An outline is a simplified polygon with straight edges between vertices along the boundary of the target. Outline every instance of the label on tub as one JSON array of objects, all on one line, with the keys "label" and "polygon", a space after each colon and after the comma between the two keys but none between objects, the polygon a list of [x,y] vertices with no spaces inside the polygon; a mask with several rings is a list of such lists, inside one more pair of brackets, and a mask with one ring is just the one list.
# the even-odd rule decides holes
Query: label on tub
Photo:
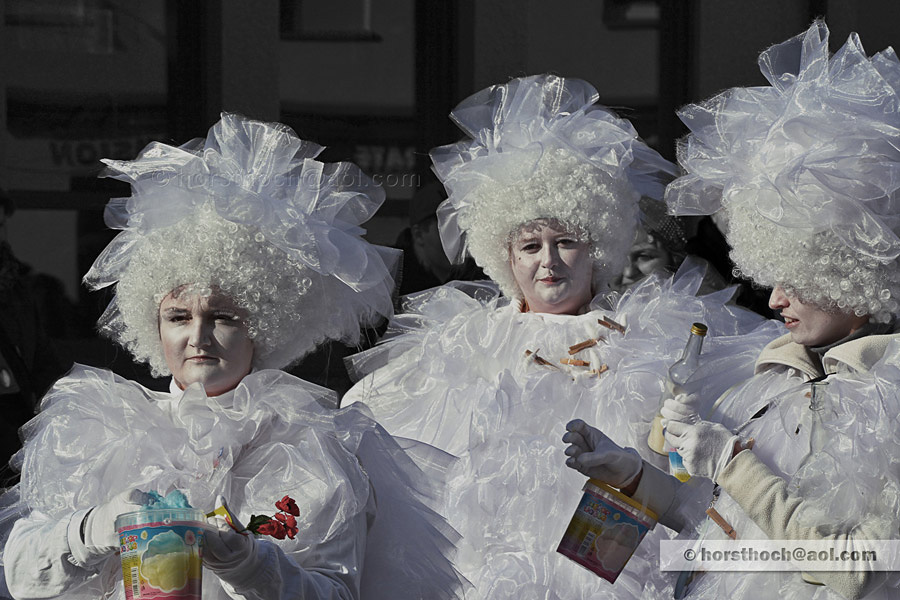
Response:
[{"label": "label on tub", "polygon": [[126,527],[119,530],[122,568],[127,600],[147,599],[162,600],[201,600],[201,571],[203,531],[196,522],[175,522],[168,523],[148,523]]},{"label": "label on tub", "polygon": [[557,551],[582,566],[613,583],[647,532],[655,526],[656,516],[641,508],[628,498],[609,487],[592,480],[585,485],[583,496],[561,541]]}]

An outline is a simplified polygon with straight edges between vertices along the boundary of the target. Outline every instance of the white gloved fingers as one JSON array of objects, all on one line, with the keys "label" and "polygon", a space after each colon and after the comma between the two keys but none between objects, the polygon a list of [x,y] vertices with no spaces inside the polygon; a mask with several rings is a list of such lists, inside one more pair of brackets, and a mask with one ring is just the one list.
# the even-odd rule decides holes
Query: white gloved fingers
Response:
[{"label": "white gloved fingers", "polygon": [[586,452],[585,448],[575,445],[571,445],[566,448],[564,452],[566,456],[572,457],[576,457]]},{"label": "white gloved fingers", "polygon": [[586,441],[583,436],[579,432],[571,431],[567,431],[562,438],[562,441],[566,443],[577,443],[582,445],[586,445]]},{"label": "white gloved fingers", "polygon": [[205,531],[203,562],[209,568],[218,572],[224,572],[232,570],[241,565],[255,553],[255,541],[249,532],[239,533],[230,525],[225,517],[221,515],[216,515],[207,519],[208,526]]},{"label": "white gloved fingers", "polygon": [[96,506],[84,517],[84,544],[89,547],[111,551],[119,550],[119,537],[115,527],[115,520],[119,515],[139,510],[149,499],[148,494],[133,487],[118,494],[105,503]]},{"label": "white gloved fingers", "polygon": [[586,431],[586,428],[589,427],[586,422],[581,419],[573,419],[566,424],[566,430],[570,432],[580,432]]},{"label": "white gloved fingers", "polygon": [[664,438],[668,449],[673,449],[683,456],[683,449],[691,445],[691,439],[695,432],[689,427],[685,432],[680,435],[676,435],[670,432],[668,429],[664,430]]},{"label": "white gloved fingers", "polygon": [[215,517],[207,518],[207,522],[216,529],[215,542],[228,553],[238,552],[247,545],[247,539],[252,536],[249,532],[241,533],[235,530],[227,521],[224,517],[217,515]]},{"label": "white gloved fingers", "polygon": [[581,419],[576,419],[569,422],[566,426],[567,432],[563,437],[564,442],[571,445],[565,450],[566,456],[578,456],[583,453],[592,452],[598,449],[608,443],[612,443],[606,435],[598,429],[589,425]]},{"label": "white gloved fingers", "polygon": [[604,437],[599,430],[589,425],[584,421],[580,419],[575,419],[566,424],[567,433],[563,440],[569,442],[565,438],[570,435],[572,440],[580,440],[580,445],[587,451],[593,450],[594,439],[597,433]]},{"label": "white gloved fingers", "polygon": [[670,441],[679,440],[685,436],[695,425],[685,423],[675,420],[670,420],[666,425],[664,433],[665,438]]},{"label": "white gloved fingers", "polygon": [[583,441],[580,445],[587,451],[593,451],[608,443],[613,443],[607,435],[599,429],[588,424],[582,420],[577,419],[567,423],[567,430],[572,433],[580,436]]},{"label": "white gloved fingers", "polygon": [[577,456],[585,452],[589,452],[591,449],[587,442],[581,434],[576,432],[568,432],[563,436],[562,441],[570,445],[565,450],[565,454],[568,456]]},{"label": "white gloved fingers", "polygon": [[620,454],[627,451],[622,449],[614,449],[610,448],[608,449],[593,452],[585,453],[576,458],[581,465],[588,469],[593,469],[597,467],[608,466],[617,462],[620,458]]},{"label": "white gloved fingers", "polygon": [[678,451],[681,444],[682,444],[683,440],[681,437],[673,435],[668,429],[665,429],[663,433],[664,441],[665,439],[666,449],[673,448]]},{"label": "white gloved fingers", "polygon": [[617,487],[623,487],[633,480],[642,468],[642,462],[635,449],[618,449],[597,453],[587,453],[577,459],[587,473]]},{"label": "white gloved fingers", "polygon": [[610,447],[604,450],[581,454],[580,456],[568,459],[567,464],[588,477],[598,479],[616,487],[627,485],[642,470],[642,462],[636,451],[630,448],[626,449],[615,447]]},{"label": "white gloved fingers", "polygon": [[565,462],[566,466],[575,470],[587,476],[589,476],[585,471],[583,466],[578,461],[577,457],[568,457]]},{"label": "white gloved fingers", "polygon": [[642,461],[634,449],[623,449],[598,429],[577,418],[566,425],[568,432],[562,439],[571,445],[566,449],[566,465],[589,477],[598,479],[616,487],[621,487],[631,481],[642,470]]},{"label": "white gloved fingers", "polygon": [[569,431],[563,436],[562,441],[565,443],[575,445],[580,447],[587,451],[591,450],[586,439],[583,437],[581,433],[577,432]]},{"label": "white gloved fingers", "polygon": [[643,463],[637,451],[633,448],[628,448],[622,449],[617,447],[616,449],[607,452],[607,462],[610,473],[608,481],[613,485],[620,488],[628,485],[641,471],[643,467]]},{"label": "white gloved fingers", "polygon": [[698,422],[701,418],[694,408],[681,403],[676,399],[667,398],[660,409],[660,413],[665,420],[672,421],[678,421],[691,424]]},{"label": "white gloved fingers", "polygon": [[734,444],[738,437],[721,424],[701,420],[697,425],[692,426],[688,434],[684,435],[675,446],[682,457],[685,467],[691,475],[699,475],[715,480],[731,459],[734,448]]},{"label": "white gloved fingers", "polygon": [[699,414],[702,403],[702,399],[699,395],[686,393],[682,392],[674,396],[673,400],[691,411]]},{"label": "white gloved fingers", "polygon": [[660,409],[660,414],[666,419],[683,421],[687,422],[687,419],[693,419],[696,417],[696,413],[689,407],[687,407],[678,403],[672,399],[667,399]]}]

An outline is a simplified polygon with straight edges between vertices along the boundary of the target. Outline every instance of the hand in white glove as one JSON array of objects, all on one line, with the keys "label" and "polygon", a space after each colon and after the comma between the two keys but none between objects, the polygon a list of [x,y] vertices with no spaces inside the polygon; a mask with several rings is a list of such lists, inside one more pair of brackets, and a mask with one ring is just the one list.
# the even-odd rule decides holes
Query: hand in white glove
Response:
[{"label": "hand in white glove", "polygon": [[[232,571],[256,554],[256,543],[253,535],[248,531],[241,531],[246,529],[232,514],[232,524],[222,515],[217,514],[206,519],[210,527],[205,530],[203,563],[212,570],[220,573]],[[216,505],[224,507],[229,514],[224,498],[220,495],[216,500]]]},{"label": "hand in white glove", "polygon": [[83,533],[82,540],[90,553],[95,555],[112,553],[120,548],[118,533],[115,528],[115,519],[121,514],[137,511],[148,502],[148,494],[138,489],[130,489],[117,495],[107,502],[91,509],[83,519],[82,528]]},{"label": "hand in white glove", "polygon": [[713,422],[700,420],[693,424],[669,418],[664,433],[667,443],[674,447],[681,456],[686,470],[693,476],[704,476],[716,481],[724,468],[734,455],[736,442],[741,440],[723,425]]},{"label": "hand in white glove", "polygon": [[665,428],[668,420],[673,420],[688,424],[695,424],[701,420],[700,411],[701,399],[698,395],[681,393],[672,398],[667,398],[660,410],[663,420],[662,424]]},{"label": "hand in white glove", "polygon": [[567,431],[562,441],[571,445],[564,450],[567,456],[566,465],[589,477],[598,479],[618,488],[626,487],[642,471],[642,460],[633,448],[623,449],[611,440],[600,430],[590,426],[579,418],[568,423],[566,427]]}]

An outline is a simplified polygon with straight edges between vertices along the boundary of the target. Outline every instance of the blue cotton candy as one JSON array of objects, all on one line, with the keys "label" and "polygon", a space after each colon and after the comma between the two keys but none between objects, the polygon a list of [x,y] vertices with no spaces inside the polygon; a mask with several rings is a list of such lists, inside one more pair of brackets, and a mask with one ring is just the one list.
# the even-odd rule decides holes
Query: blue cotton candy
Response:
[{"label": "blue cotton candy", "polygon": [[165,497],[154,491],[147,492],[148,499],[143,508],[148,509],[155,509],[168,508],[172,509],[179,508],[192,508],[186,496],[181,491],[176,489],[168,493]]}]

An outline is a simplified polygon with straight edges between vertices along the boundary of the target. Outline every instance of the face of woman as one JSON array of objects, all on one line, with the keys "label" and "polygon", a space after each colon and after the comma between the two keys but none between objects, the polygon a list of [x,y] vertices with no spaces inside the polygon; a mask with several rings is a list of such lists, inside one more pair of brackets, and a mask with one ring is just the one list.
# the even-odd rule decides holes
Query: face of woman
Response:
[{"label": "face of woman", "polygon": [[253,344],[248,335],[245,311],[238,308],[228,296],[215,293],[209,296],[185,294],[175,296],[171,293],[161,301],[159,312],[159,331],[166,361],[176,383],[182,389],[196,382],[202,383],[208,396],[216,396],[231,390],[250,372],[253,354]]},{"label": "face of woman", "polygon": [[649,234],[641,232],[629,252],[629,260],[622,274],[621,285],[629,285],[636,282],[653,273],[666,270],[672,259],[670,254],[664,247],[661,242]]},{"label": "face of woman", "polygon": [[868,321],[868,316],[857,317],[853,314],[827,311],[813,304],[806,304],[794,297],[787,295],[781,286],[776,286],[770,296],[769,307],[774,310],[780,310],[786,326],[789,330],[793,342],[809,347],[817,347],[826,346],[840,340],[854,332]]},{"label": "face of woman", "polygon": [[593,264],[588,243],[578,241],[576,236],[555,223],[537,223],[521,229],[510,249],[510,258],[513,275],[530,309],[535,312],[558,314],[574,314],[591,300],[592,268]]}]

